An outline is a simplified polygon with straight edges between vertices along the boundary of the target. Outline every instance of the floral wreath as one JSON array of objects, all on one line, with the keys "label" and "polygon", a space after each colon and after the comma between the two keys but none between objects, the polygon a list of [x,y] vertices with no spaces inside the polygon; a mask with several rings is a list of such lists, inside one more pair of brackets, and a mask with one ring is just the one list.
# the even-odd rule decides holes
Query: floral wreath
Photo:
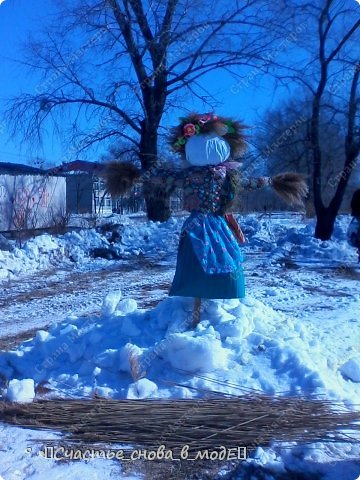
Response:
[{"label": "floral wreath", "polygon": [[247,128],[244,124],[227,117],[219,116],[213,113],[208,113],[202,114],[192,113],[186,117],[180,117],[180,124],[172,129],[169,141],[173,150],[185,156],[185,146],[188,139],[195,135],[210,133],[214,133],[223,137],[229,143],[232,157],[239,155],[247,148],[246,136],[242,131]]}]

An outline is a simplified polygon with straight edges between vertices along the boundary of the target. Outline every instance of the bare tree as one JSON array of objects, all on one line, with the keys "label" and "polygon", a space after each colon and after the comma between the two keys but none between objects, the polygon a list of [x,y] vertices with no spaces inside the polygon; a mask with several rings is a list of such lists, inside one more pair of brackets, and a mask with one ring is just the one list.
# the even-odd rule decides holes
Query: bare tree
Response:
[{"label": "bare tree", "polygon": [[[48,120],[80,152],[97,143],[116,140],[127,141],[138,154],[143,168],[148,169],[157,161],[159,133],[164,112],[170,108],[183,108],[185,95],[189,95],[207,109],[212,110],[216,103],[212,96],[214,90],[209,82],[209,74],[216,70],[227,70],[239,81],[247,76],[250,68],[260,72],[268,72],[280,62],[276,55],[268,54],[274,50],[274,44],[283,40],[295,28],[290,9],[283,8],[291,1],[284,0],[275,4],[266,0],[252,0],[227,2],[192,0],[65,0],[58,3],[59,12],[54,25],[48,27],[42,36],[29,42],[30,53],[24,63],[41,74],[42,78],[35,92],[23,94],[12,100],[7,114],[15,132],[22,132],[26,140],[40,138]],[[147,186],[145,192],[148,216],[151,220],[165,220],[170,216],[169,197],[160,186]],[[70,126],[65,133],[64,123]]]},{"label": "bare tree", "polygon": [[30,232],[43,225],[46,221],[42,207],[43,194],[45,194],[48,176],[36,177],[20,176],[9,176],[3,186],[5,190],[6,208],[4,212],[3,219],[6,224],[6,229],[14,232],[14,234],[19,246],[22,247],[23,240],[28,236]]},{"label": "bare tree", "polygon": [[[309,144],[310,123],[313,98],[302,98],[303,91],[298,91],[294,96],[265,113],[255,132],[253,142],[260,156],[265,160],[268,173],[273,174],[283,170],[294,170],[304,174],[310,179],[313,177],[312,153]],[[323,156],[326,160],[322,167],[322,197],[329,202],[333,195],[334,188],[332,181],[343,167],[345,160],[345,154],[343,140],[346,134],[346,127],[341,118],[333,114],[339,110],[340,106],[335,103],[331,96],[321,110],[319,122],[319,140]],[[314,202],[313,188],[311,183],[307,203]]]},{"label": "bare tree", "polygon": [[53,208],[49,208],[47,223],[52,230],[52,232],[58,234],[62,234],[66,233],[68,225],[70,221],[71,217],[71,212],[67,211],[67,209],[63,207]]},{"label": "bare tree", "polygon": [[[291,73],[282,77],[287,83],[291,78],[305,87],[305,96],[311,98],[311,105],[308,129],[308,145],[312,167],[312,181],[314,204],[317,220],[314,236],[325,241],[331,237],[336,217],[338,213],[351,175],[358,162],[358,157],[360,150],[360,137],[359,133],[360,117],[358,88],[360,69],[358,50],[360,38],[360,22],[358,4],[348,0],[319,0],[314,3],[299,7],[297,19],[303,15],[308,18],[310,36],[297,64],[291,66]],[[326,166],[330,158],[321,138],[321,126],[323,118],[328,118],[333,125],[341,125],[340,131],[342,132],[341,144],[343,161],[340,171],[326,182],[328,187],[332,188],[333,194],[327,203],[324,198],[324,189]]]},{"label": "bare tree", "polygon": [[[345,140],[345,160],[343,168],[344,174],[339,177],[334,196],[327,207],[323,203],[321,192],[321,186],[322,176],[321,172],[322,162],[322,155],[319,130],[321,105],[329,75],[329,66],[338,56],[354,33],[360,31],[360,19],[353,21],[353,25],[344,32],[333,48],[328,40],[328,34],[337,16],[347,13],[337,5],[331,12],[331,8],[335,3],[331,0],[327,0],[319,18],[319,51],[320,77],[314,97],[309,135],[313,156],[313,164],[314,172],[313,179],[314,203],[317,216],[317,223],[315,233],[316,237],[325,240],[331,238],[334,223],[342,201],[349,178],[353,169],[353,165],[360,151],[360,137],[355,131],[355,122],[359,120],[359,112],[358,108],[360,99],[357,94],[358,82],[360,72],[358,60],[347,60],[354,69],[352,77],[348,103],[347,128]],[[326,54],[326,47],[330,49]]]}]

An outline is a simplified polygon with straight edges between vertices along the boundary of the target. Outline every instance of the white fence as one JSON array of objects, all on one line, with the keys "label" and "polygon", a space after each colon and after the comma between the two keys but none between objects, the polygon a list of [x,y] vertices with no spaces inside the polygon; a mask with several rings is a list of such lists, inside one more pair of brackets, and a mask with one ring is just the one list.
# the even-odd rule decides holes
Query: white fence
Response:
[{"label": "white fence", "polygon": [[41,175],[12,175],[4,174],[0,176],[0,231],[19,230],[47,227],[55,225],[59,218],[66,213],[66,184],[65,177]]}]

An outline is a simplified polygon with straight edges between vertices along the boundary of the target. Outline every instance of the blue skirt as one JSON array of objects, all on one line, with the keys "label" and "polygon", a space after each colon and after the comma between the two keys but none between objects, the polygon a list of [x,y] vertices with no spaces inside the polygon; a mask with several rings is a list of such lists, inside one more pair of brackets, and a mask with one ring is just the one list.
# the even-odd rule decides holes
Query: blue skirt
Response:
[{"label": "blue skirt", "polygon": [[210,274],[205,272],[203,267],[194,251],[193,244],[188,232],[184,230],[181,235],[178,251],[176,270],[172,285],[168,296],[173,296],[194,297],[210,299],[220,299],[243,298],[245,295],[245,282],[243,268],[241,264],[243,257],[239,258],[238,268],[228,273],[215,273]]}]

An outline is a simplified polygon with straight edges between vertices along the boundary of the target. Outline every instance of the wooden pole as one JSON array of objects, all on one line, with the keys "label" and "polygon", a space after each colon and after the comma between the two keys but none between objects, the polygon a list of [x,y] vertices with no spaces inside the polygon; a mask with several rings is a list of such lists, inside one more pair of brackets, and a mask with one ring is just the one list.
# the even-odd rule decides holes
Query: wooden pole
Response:
[{"label": "wooden pole", "polygon": [[192,328],[196,328],[196,327],[200,321],[201,309],[201,298],[197,298],[199,297],[195,298],[193,313],[192,320],[192,325],[191,323]]}]

